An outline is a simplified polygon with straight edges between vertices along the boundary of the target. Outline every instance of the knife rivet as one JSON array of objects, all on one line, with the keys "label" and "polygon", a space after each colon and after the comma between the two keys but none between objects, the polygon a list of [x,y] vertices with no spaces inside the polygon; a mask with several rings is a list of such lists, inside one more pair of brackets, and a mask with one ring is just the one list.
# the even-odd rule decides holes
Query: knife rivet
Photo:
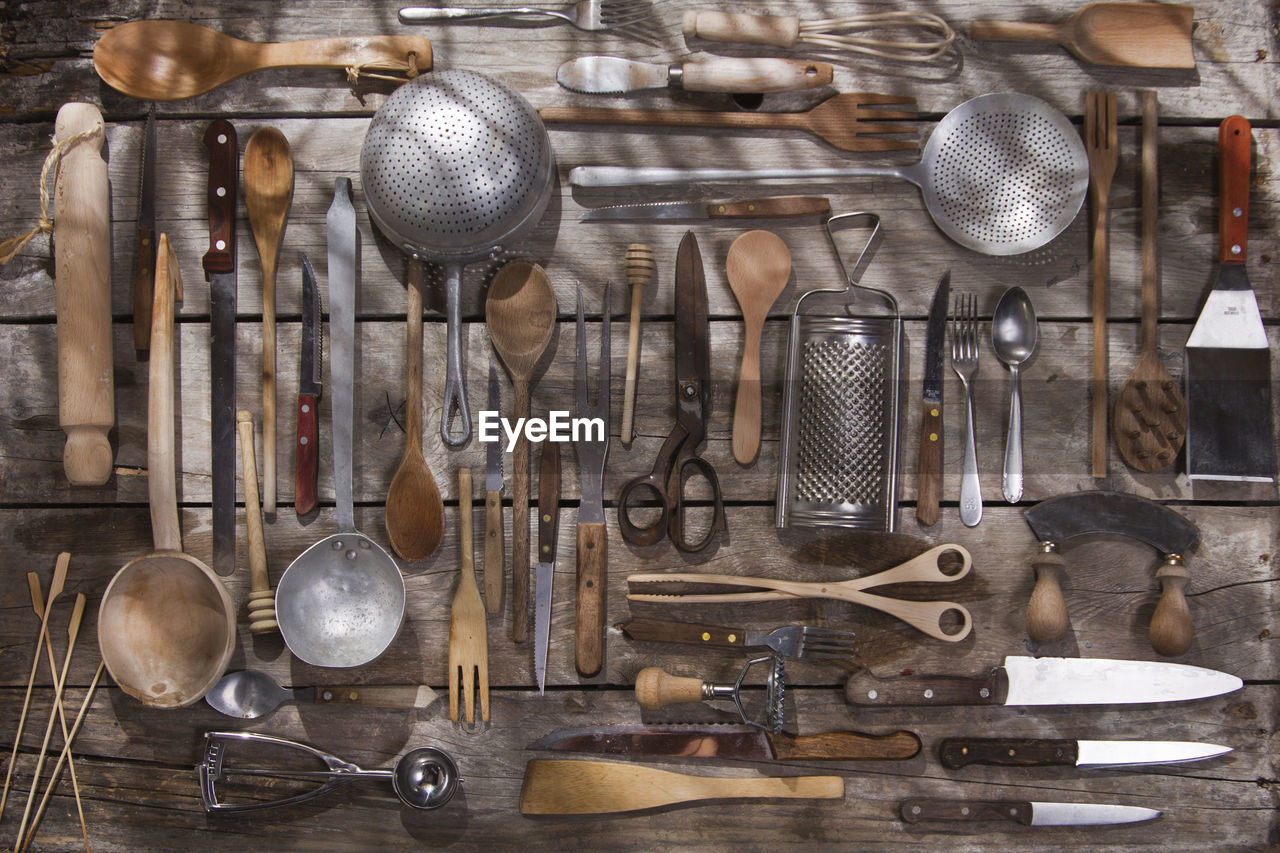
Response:
[{"label": "knife rivet", "polygon": [[550,522],[551,518],[550,514],[544,513],[542,517],[543,522]]},{"label": "knife rivet", "polygon": [[1242,247],[1238,244],[1233,244],[1231,247],[1231,251],[1232,255],[1240,255],[1242,252]]},{"label": "knife rivet", "polygon": [[929,434],[929,439],[932,443],[938,441],[938,434],[935,432]]},{"label": "knife rivet", "polygon": [[875,701],[878,697],[878,691],[874,690],[868,691],[868,698]]},{"label": "knife rivet", "polygon": [[215,189],[215,193],[219,198],[226,197],[226,188],[220,186]]},{"label": "knife rivet", "polygon": [[309,440],[307,436],[300,436],[299,439],[299,443],[304,446],[308,444]]},{"label": "knife rivet", "polygon": [[1018,814],[1018,810],[1016,807],[1012,807],[1009,809],[1009,813],[1012,817],[1016,817]]},{"label": "knife rivet", "polygon": [[710,634],[707,632],[703,632],[701,635],[701,639],[705,642],[710,640]]},{"label": "knife rivet", "polygon": [[727,638],[729,642],[736,642],[736,634],[730,634]]},{"label": "knife rivet", "polygon": [[225,144],[227,141],[227,137],[225,133],[220,133],[217,137],[218,144]]},{"label": "knife rivet", "polygon": [[348,701],[353,702],[357,701],[359,698],[359,694],[357,690],[353,690],[349,692],[347,697]]},{"label": "knife rivet", "polygon": [[932,699],[934,696],[934,691],[931,689],[926,689],[923,694],[925,699]]},{"label": "knife rivet", "polygon": [[322,692],[321,696],[323,700],[327,702],[332,701],[333,697],[333,693],[327,689]]},{"label": "knife rivet", "polygon": [[218,240],[215,244],[216,249],[223,252],[226,248],[226,242],[222,240]]},{"label": "knife rivet", "polygon": [[756,204],[749,204],[747,207],[748,212],[755,212],[756,208]]},{"label": "knife rivet", "polygon": [[310,412],[310,408],[308,404],[303,404],[300,408],[302,413],[306,414]]},{"label": "knife rivet", "polygon": [[912,807],[911,811],[913,815],[919,815],[922,810],[918,804]]},{"label": "knife rivet", "polygon": [[990,697],[990,691],[987,687],[982,687],[979,692],[980,697],[985,699]]},{"label": "knife rivet", "polygon": [[935,407],[930,410],[930,417],[938,417],[940,414],[939,410]]},{"label": "knife rivet", "polygon": [[1011,747],[1008,751],[1008,756],[1012,758],[1016,756],[1016,750],[1012,748]]},{"label": "knife rivet", "polygon": [[1238,207],[1233,208],[1232,215],[1235,217],[1239,217],[1243,216],[1243,209]]},{"label": "knife rivet", "polygon": [[726,212],[727,208],[725,205],[721,204],[722,205],[717,205],[717,212],[722,214]]},{"label": "knife rivet", "polygon": [[968,816],[970,813],[970,809],[967,805],[961,808],[961,815]]}]

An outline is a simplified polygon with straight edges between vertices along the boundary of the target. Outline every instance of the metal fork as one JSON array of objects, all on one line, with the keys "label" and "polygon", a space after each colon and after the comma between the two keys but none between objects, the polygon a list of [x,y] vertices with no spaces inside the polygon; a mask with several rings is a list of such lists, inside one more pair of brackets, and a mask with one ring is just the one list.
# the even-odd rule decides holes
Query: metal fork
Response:
[{"label": "metal fork", "polygon": [[562,20],[581,30],[596,31],[615,29],[639,22],[651,16],[650,0],[582,0],[562,9],[548,9],[536,7],[517,7],[472,9],[456,7],[404,7],[399,12],[399,21],[406,24],[451,21],[475,20],[499,17],[548,17]]},{"label": "metal fork", "polygon": [[786,626],[766,633],[746,632],[745,645],[767,646],[779,655],[796,658],[821,659],[851,658],[856,651],[855,634],[851,632],[810,626]]},{"label": "metal fork", "polygon": [[980,522],[982,514],[982,503],[976,458],[975,420],[972,381],[978,370],[978,323],[976,313],[976,297],[972,294],[957,294],[951,319],[952,333],[952,368],[964,386],[966,402],[965,446],[960,497],[960,518],[966,526],[974,527]]}]

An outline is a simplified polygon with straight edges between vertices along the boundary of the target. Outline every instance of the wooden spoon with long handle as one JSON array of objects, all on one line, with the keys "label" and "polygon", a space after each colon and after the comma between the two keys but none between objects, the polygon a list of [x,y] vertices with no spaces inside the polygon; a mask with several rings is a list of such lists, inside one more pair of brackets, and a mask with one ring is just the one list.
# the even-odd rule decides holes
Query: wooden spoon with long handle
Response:
[{"label": "wooden spoon with long handle", "polygon": [[1075,12],[1068,20],[1059,24],[997,21],[975,21],[971,27],[971,37],[975,40],[1018,42],[1057,43],[1081,60],[1094,64],[1151,68],[1195,68],[1195,60],[1192,47],[1193,6],[1180,4],[1147,2],[1101,2],[1088,4]]},{"label": "wooden spoon with long handle", "polygon": [[732,447],[734,457],[739,464],[749,465],[758,454],[761,432],[761,400],[760,349],[763,326],[771,308],[786,287],[791,272],[791,255],[784,241],[772,232],[754,229],[739,236],[730,247],[725,270],[730,286],[743,313],[744,327],[744,346],[734,411]]},{"label": "wooden spoon with long handle", "polygon": [[657,808],[677,804],[720,799],[761,798],[791,799],[842,798],[844,794],[843,778],[836,776],[751,777],[708,777],[673,772],[634,763],[596,761],[535,759],[528,763],[521,793],[520,810],[522,814],[604,814]]},{"label": "wooden spoon with long handle", "polygon": [[262,404],[263,472],[262,511],[271,519],[276,511],[276,342],[275,297],[277,264],[280,245],[293,194],[293,164],[290,145],[284,135],[274,127],[262,127],[251,136],[245,148],[243,174],[245,202],[262,269]]},{"label": "wooden spoon with long handle", "polygon": [[108,30],[94,47],[93,62],[98,75],[117,91],[143,100],[174,101],[205,93],[245,74],[262,69],[284,67],[394,70],[412,76],[432,68],[432,49],[428,39],[410,36],[366,36],[330,38],[269,44],[243,41],[197,24],[168,20],[132,21]]}]

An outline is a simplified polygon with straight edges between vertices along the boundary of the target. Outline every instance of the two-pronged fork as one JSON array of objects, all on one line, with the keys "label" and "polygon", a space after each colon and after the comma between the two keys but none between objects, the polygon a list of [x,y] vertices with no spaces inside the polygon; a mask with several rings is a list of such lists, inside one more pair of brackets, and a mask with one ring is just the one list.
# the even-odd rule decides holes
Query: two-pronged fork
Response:
[{"label": "two-pronged fork", "polygon": [[546,17],[560,19],[581,30],[594,31],[616,29],[639,22],[651,16],[652,11],[649,0],[582,0],[561,9],[547,9],[535,7],[502,7],[475,9],[452,7],[404,7],[399,12],[399,20],[404,24],[475,20],[499,17]]},{"label": "two-pronged fork", "polygon": [[978,324],[976,308],[976,297],[972,294],[956,294],[951,321],[952,333],[952,367],[964,386],[966,406],[965,444],[960,499],[960,518],[966,526],[974,527],[980,522],[982,514],[982,501],[976,459],[975,419],[972,382],[978,371]]}]

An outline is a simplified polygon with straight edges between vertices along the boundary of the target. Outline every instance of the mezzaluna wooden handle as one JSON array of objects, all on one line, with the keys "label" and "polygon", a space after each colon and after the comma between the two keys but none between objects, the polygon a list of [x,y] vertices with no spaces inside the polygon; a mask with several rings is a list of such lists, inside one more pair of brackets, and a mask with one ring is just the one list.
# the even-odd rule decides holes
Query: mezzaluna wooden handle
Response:
[{"label": "mezzaluna wooden handle", "polygon": [[67,436],[63,457],[65,475],[73,486],[103,485],[110,478],[114,456],[107,436],[115,423],[110,288],[111,258],[111,205],[107,163],[102,154],[106,131],[100,111],[90,103],[68,103],[59,110],[55,124],[54,142],[58,143],[82,132],[87,135],[65,147],[56,172],[54,194],[54,245],[58,359],[59,424]]},{"label": "mezzaluna wooden handle", "polygon": [[985,738],[946,738],[941,743],[939,749],[940,762],[949,769],[958,769],[971,765],[1017,766],[1025,767],[1064,766],[1075,766],[1078,758],[1078,741],[1069,739]]},{"label": "mezzaluna wooden handle", "polygon": [[148,382],[147,445],[149,502],[154,546],[156,550],[182,550],[181,531],[178,518],[174,442],[174,297],[181,287],[178,262],[167,235],[162,233],[159,238],[159,251],[153,297]]},{"label": "mezzaluna wooden handle", "polygon": [[406,72],[411,66],[415,72],[431,71],[433,58],[431,43],[425,38],[413,36],[381,35],[314,39],[277,43],[249,44],[257,50],[251,68],[296,67],[373,68]]},{"label": "mezzaluna wooden handle", "polygon": [[758,93],[782,91],[798,91],[822,87],[831,84],[834,75],[833,68],[829,63],[777,58],[751,58],[718,57],[709,60],[683,63],[680,87],[688,91],[736,93]]},{"label": "mezzaluna wooden handle", "polygon": [[1244,263],[1246,259],[1251,160],[1251,125],[1243,116],[1233,115],[1222,121],[1219,130],[1219,235],[1220,239],[1219,262]]},{"label": "mezzaluna wooden handle", "polygon": [[724,43],[769,45],[787,48],[794,47],[799,35],[800,21],[796,16],[776,16],[745,13],[730,13],[707,10],[687,10],[681,23],[685,39],[697,38]]},{"label": "mezzaluna wooden handle", "polygon": [[1156,576],[1162,584],[1162,594],[1152,617],[1149,636],[1153,649],[1161,655],[1175,657],[1186,653],[1190,648],[1194,638],[1194,630],[1184,590],[1190,579],[1190,572],[1181,561],[1168,560],[1157,572]]},{"label": "mezzaluna wooden handle", "polygon": [[1042,644],[1056,642],[1066,635],[1070,627],[1069,615],[1060,584],[1060,576],[1066,562],[1056,551],[1041,551],[1036,553],[1029,562],[1035,573],[1036,580],[1028,606],[1026,620],[1027,635],[1034,641]]},{"label": "mezzaluna wooden handle", "polygon": [[640,707],[646,710],[657,710],[671,704],[691,703],[703,701],[704,696],[702,679],[694,677],[682,677],[669,674],[659,667],[646,667],[637,674],[635,685],[635,697]]},{"label": "mezzaluna wooden handle", "polygon": [[577,586],[575,612],[575,666],[581,676],[590,677],[597,675],[603,667],[604,653],[604,626],[606,610],[605,595],[606,591],[605,572],[607,561],[607,533],[604,523],[579,523],[577,527],[576,572]]},{"label": "mezzaluna wooden handle", "polygon": [[918,476],[917,518],[920,524],[930,527],[937,522],[939,513],[940,487],[943,446],[943,425],[941,404],[924,403],[921,418],[920,441],[917,470]]}]

